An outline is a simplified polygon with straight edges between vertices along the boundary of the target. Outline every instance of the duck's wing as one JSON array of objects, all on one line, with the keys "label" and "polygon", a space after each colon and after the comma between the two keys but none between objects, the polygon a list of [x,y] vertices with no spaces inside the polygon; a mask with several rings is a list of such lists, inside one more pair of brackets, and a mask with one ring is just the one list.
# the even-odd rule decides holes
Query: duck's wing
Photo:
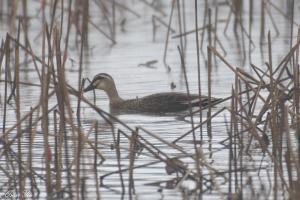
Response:
[{"label": "duck's wing", "polygon": [[[188,109],[189,103],[190,101],[192,106],[198,106],[199,104],[199,96],[197,95],[188,95],[184,93],[181,93],[170,92],[166,93],[159,93],[147,96],[144,97],[139,100],[140,104],[140,107],[145,110],[146,109],[152,110],[149,112],[173,112],[180,111]],[[208,102],[206,98],[202,98],[202,104],[208,104],[204,101]]]},{"label": "duck's wing", "polygon": [[[159,105],[164,106],[168,105],[169,106],[181,106],[187,108],[190,102],[192,106],[199,106],[199,95],[197,94],[193,94],[187,95],[186,93],[172,92],[168,92],[166,93],[159,93],[143,97],[141,100],[144,101],[149,102],[153,102],[154,105]],[[208,96],[201,96],[201,102],[202,106],[207,106],[209,102],[209,100]],[[213,104],[221,100],[220,98],[215,98],[211,97],[211,103]]]}]

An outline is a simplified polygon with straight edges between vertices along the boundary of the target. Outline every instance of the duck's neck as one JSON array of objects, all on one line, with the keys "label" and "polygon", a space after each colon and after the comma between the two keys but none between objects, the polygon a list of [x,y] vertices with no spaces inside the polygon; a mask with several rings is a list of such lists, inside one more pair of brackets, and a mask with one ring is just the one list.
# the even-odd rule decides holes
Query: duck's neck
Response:
[{"label": "duck's neck", "polygon": [[110,104],[119,103],[117,102],[122,102],[123,100],[119,95],[115,85],[113,85],[105,91],[109,98]]}]

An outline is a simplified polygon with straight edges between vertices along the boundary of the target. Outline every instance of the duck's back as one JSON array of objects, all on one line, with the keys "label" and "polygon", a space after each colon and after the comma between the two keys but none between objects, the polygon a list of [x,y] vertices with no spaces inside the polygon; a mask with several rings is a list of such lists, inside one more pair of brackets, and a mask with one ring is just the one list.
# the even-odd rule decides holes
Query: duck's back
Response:
[{"label": "duck's back", "polygon": [[[141,112],[158,113],[175,112],[182,111],[188,109],[190,101],[192,106],[196,106],[200,105],[198,100],[199,96],[197,95],[192,95],[188,96],[186,93],[170,92],[167,93],[159,93],[139,98],[128,100],[126,100],[119,105],[117,106],[119,107],[114,106],[115,110],[116,109],[127,111],[134,111]],[[207,97],[202,97],[202,102],[201,102],[203,106],[207,105],[208,100]]]}]

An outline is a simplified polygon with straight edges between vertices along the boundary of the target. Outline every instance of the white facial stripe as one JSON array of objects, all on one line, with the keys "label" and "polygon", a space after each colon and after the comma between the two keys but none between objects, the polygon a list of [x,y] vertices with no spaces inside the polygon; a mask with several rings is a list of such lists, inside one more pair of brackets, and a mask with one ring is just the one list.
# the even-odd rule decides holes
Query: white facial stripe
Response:
[{"label": "white facial stripe", "polygon": [[112,80],[112,77],[110,75],[103,73],[96,75],[95,79],[101,79],[102,78]]}]

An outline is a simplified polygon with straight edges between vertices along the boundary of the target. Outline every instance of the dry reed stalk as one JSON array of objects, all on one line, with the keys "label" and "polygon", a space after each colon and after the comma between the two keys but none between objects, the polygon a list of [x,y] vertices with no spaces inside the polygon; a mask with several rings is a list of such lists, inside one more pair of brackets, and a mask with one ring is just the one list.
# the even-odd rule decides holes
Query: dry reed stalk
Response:
[{"label": "dry reed stalk", "polygon": [[[62,169],[61,171],[62,165],[62,143],[63,143],[61,135],[59,135],[58,124],[57,125],[58,120],[57,118],[58,114],[56,110],[53,113],[54,135],[55,133],[55,143],[54,148],[55,152],[54,156],[55,160],[54,159],[55,165],[55,172],[56,170],[55,179],[56,177],[55,188],[55,189],[58,194],[60,190],[61,192],[62,186]],[[60,197],[59,195],[58,197]]]},{"label": "dry reed stalk", "polygon": [[[115,141],[114,140],[115,145],[117,160],[118,169],[120,173],[119,173],[121,185],[122,191],[122,195],[126,194],[125,193],[125,187],[122,171],[121,163],[121,159],[120,142],[120,136],[121,130],[119,129],[117,133],[117,137]],[[130,193],[130,188],[129,191]]]},{"label": "dry reed stalk", "polygon": [[272,59],[272,49],[271,38],[271,34],[269,30],[268,35],[268,56],[269,60],[268,62],[270,66],[269,70],[270,72],[270,84],[272,89],[273,84],[273,80],[272,78],[273,74],[272,72],[273,68]]},{"label": "dry reed stalk", "polygon": [[[33,200],[35,199],[35,189],[37,192],[37,199],[39,194],[39,189],[38,189],[36,181],[34,175],[34,170],[32,166],[33,162],[32,158],[33,158],[32,154],[33,148],[34,139],[36,132],[36,126],[34,126],[32,122],[33,120],[33,113],[32,111],[30,115],[29,118],[29,125],[28,123],[29,131],[29,136],[28,141],[29,139],[28,159],[28,163],[27,167],[28,169],[24,171],[29,171],[28,174],[30,181],[30,189],[31,195]],[[31,109],[32,110],[32,106]]]},{"label": "dry reed stalk", "polygon": [[290,48],[292,48],[293,40],[293,32],[294,28],[293,24],[294,18],[294,0],[291,0],[291,2],[289,2],[291,7],[288,9],[291,11],[290,16],[291,16],[290,18],[291,22],[290,27],[291,25],[290,36]]},{"label": "dry reed stalk", "polygon": [[4,56],[5,53],[5,73],[4,77],[5,81],[4,90],[4,99],[3,112],[2,129],[2,135],[0,138],[1,141],[4,141],[4,144],[5,152],[8,152],[9,148],[6,144],[8,139],[7,136],[7,134],[5,134],[6,130],[6,126],[7,110],[7,106],[8,88],[8,83],[6,82],[8,79],[9,58],[10,54],[9,47],[10,49],[10,41],[7,35],[5,42],[2,55],[2,60]]},{"label": "dry reed stalk", "polygon": [[[98,177],[97,162],[98,164],[98,157],[96,153],[96,151],[93,152],[95,152],[94,155],[94,167],[95,179],[96,185],[95,183],[96,189],[96,199],[99,200],[100,200],[100,185]],[[94,126],[95,131],[94,136],[95,134],[94,142],[95,140],[95,149],[98,149],[98,128],[99,126],[97,120],[95,123],[95,128]]]},{"label": "dry reed stalk", "polygon": [[[218,6],[215,7],[214,23],[214,30],[212,30],[214,33],[214,42],[213,42],[215,49],[217,44],[217,39],[218,25]],[[209,26],[212,27],[212,25]]]},{"label": "dry reed stalk", "polygon": [[284,111],[283,118],[284,124],[283,122],[284,128],[284,133],[282,134],[286,135],[286,145],[287,149],[285,154],[284,157],[284,161],[286,165],[287,175],[288,173],[289,191],[290,189],[289,194],[291,198],[296,193],[295,190],[295,186],[296,186],[293,181],[293,174],[292,176],[293,170],[293,159],[295,158],[293,154],[293,149],[291,143],[290,132],[289,128],[288,115],[288,107],[286,106],[284,106]]},{"label": "dry reed stalk", "polygon": [[[199,27],[195,29],[181,33],[182,34],[177,34],[172,36],[172,39],[175,39],[180,37],[187,36],[194,33],[199,34],[197,33],[201,31],[202,32],[209,27],[208,26],[208,25],[203,26],[205,27],[200,27],[199,29]],[[211,28],[214,30],[214,27]]]},{"label": "dry reed stalk", "polygon": [[[241,31],[241,35],[242,47],[242,55],[243,53],[242,65],[244,66],[246,62],[246,51],[245,36],[245,32],[243,31]],[[239,17],[240,21],[244,21],[243,18],[242,11],[239,12]],[[243,28],[242,25],[241,27],[242,23],[240,23],[240,28],[243,29]],[[240,9],[242,9],[242,4],[241,7]],[[249,35],[248,33],[248,37],[250,37]]]},{"label": "dry reed stalk", "polygon": [[[239,157],[239,167],[242,169],[245,167],[243,166],[244,150],[244,136],[243,131],[244,133],[244,128],[245,127],[241,126],[240,131],[238,134],[240,140],[239,144],[240,143],[239,153],[237,157]],[[243,182],[244,184],[243,177],[243,170],[242,170],[240,172],[240,185],[238,189],[239,189],[239,196],[242,200],[243,198]],[[240,95],[239,102],[237,102],[241,105],[242,105],[243,99],[243,95]],[[241,81],[238,81],[239,85],[239,91],[241,91],[242,90]],[[247,95],[247,99],[249,102],[249,95]],[[244,119],[241,119],[242,124],[244,121]],[[247,94],[249,94],[248,92]]]},{"label": "dry reed stalk", "polygon": [[208,34],[208,46],[212,46],[212,21],[211,16],[212,18],[211,10],[212,9],[208,8],[208,30],[207,28]]},{"label": "dry reed stalk", "polygon": [[42,54],[42,62],[43,60],[42,69],[42,83],[41,92],[40,103],[42,107],[42,116],[43,114],[42,121],[43,138],[44,146],[44,150],[46,170],[46,190],[49,196],[52,192],[51,169],[50,163],[51,161],[51,156],[49,151],[51,151],[49,144],[49,125],[48,106],[49,92],[50,76],[49,67],[48,69],[45,65],[46,61],[45,60],[45,44],[46,40],[45,31],[45,27],[43,33]]},{"label": "dry reed stalk", "polygon": [[0,50],[0,71],[2,71],[2,65],[3,59],[5,55],[5,49],[4,51],[5,44],[3,40],[1,41]]},{"label": "dry reed stalk", "polygon": [[252,63],[252,55],[251,57],[252,53],[251,55],[252,51],[251,48],[252,34],[253,18],[253,0],[249,0],[249,28],[248,26],[249,32],[249,38],[248,42],[249,40],[248,47],[249,59],[249,63]]},{"label": "dry reed stalk", "polygon": [[[83,7],[84,7],[82,23],[81,27],[82,31],[81,37],[80,58],[79,64],[78,83],[78,90],[80,94],[78,95],[77,102],[77,109],[76,116],[77,114],[78,134],[77,148],[76,159],[76,188],[77,198],[79,198],[80,188],[80,172],[81,152],[83,147],[82,143],[81,124],[81,99],[83,91],[84,84],[84,80],[82,80],[82,67],[84,50],[84,46],[88,46],[88,23],[86,23],[86,22],[88,18],[89,5],[88,1],[83,1]],[[80,191],[83,192],[85,191]]]},{"label": "dry reed stalk", "polygon": [[[231,121],[230,119],[230,130],[228,131],[229,143],[229,149],[228,154],[229,152],[229,156],[228,161],[229,159],[228,166],[228,171],[229,175],[228,180],[228,194],[231,199],[232,193],[232,170],[233,154],[232,147],[233,141],[232,143],[233,134],[232,136],[233,130],[233,126],[234,120],[233,122],[234,114],[232,111],[230,114]],[[230,110],[233,111],[234,109],[234,91],[232,87],[232,95],[231,106]]]},{"label": "dry reed stalk", "polygon": [[[239,186],[239,178],[238,174],[239,170],[237,170],[240,168],[242,169],[241,165],[238,169],[238,162],[239,161],[238,156],[240,152],[238,154],[238,148],[239,150],[242,143],[242,142],[239,137],[240,130],[242,126],[239,126],[238,119],[239,118],[235,115],[233,119],[234,121],[234,138],[233,143],[234,141],[234,146],[233,151],[234,149],[234,156],[233,154],[234,160],[234,174],[235,184],[234,189],[235,187],[235,195],[240,195]],[[234,93],[235,97],[234,105],[235,109],[235,113],[239,113],[239,115],[243,115],[242,111],[243,110],[238,108],[240,107],[238,106],[243,105],[241,99],[241,95],[238,95],[241,90],[241,81],[236,78],[235,81],[235,89],[233,90],[238,91]],[[243,119],[244,118],[240,119],[243,120]]]},{"label": "dry reed stalk", "polygon": [[[278,136],[277,129],[276,117],[277,113],[275,113],[275,107],[276,105],[274,100],[272,99],[276,98],[275,93],[275,87],[273,79],[273,71],[271,55],[271,48],[270,33],[269,31],[268,37],[268,41],[269,59],[269,63],[268,67],[270,75],[269,74],[270,80],[270,90],[271,104],[270,123],[271,130],[272,136],[272,156],[274,156],[274,159],[277,159],[277,147],[278,143],[277,136]],[[277,192],[278,183],[277,174],[278,167],[277,162],[274,162],[274,172],[273,177],[274,181],[273,192],[273,198],[276,200],[278,195],[277,194],[278,190]]]},{"label": "dry reed stalk", "polygon": [[[207,52],[208,62],[207,67],[208,65],[208,74],[207,72],[208,80],[208,100],[207,107],[208,105],[207,120],[208,118],[207,125],[207,133],[210,141],[212,138],[212,130],[211,117],[212,108],[211,101],[211,80],[212,62],[212,56],[211,52],[209,48],[207,48]],[[209,18],[209,23],[210,21],[210,16]],[[210,29],[209,31],[209,36],[210,34]],[[209,9],[209,13],[210,15],[210,11]],[[211,39],[210,42],[211,44]]]},{"label": "dry reed stalk", "polygon": [[[95,135],[94,139],[95,143],[95,149],[98,149],[98,134],[99,126],[97,120],[95,123],[95,128],[94,126],[95,131],[94,135]],[[95,150],[94,152],[94,165],[95,173],[97,173],[97,168],[98,158]],[[97,178],[97,175],[96,176]]]},{"label": "dry reed stalk", "polygon": [[[61,9],[61,11],[60,16],[61,14],[60,20],[60,24],[59,22],[60,26],[60,30],[63,30],[64,26],[63,22],[65,21],[64,18],[65,14],[63,13],[67,10],[63,9]],[[61,8],[64,8],[64,1],[61,1]],[[53,26],[51,30],[50,28],[50,33],[52,33],[53,28]],[[62,33],[60,39],[61,40],[63,39],[61,38],[63,35]],[[53,12],[55,12],[54,10]],[[51,22],[52,24],[52,21]]]},{"label": "dry reed stalk", "polygon": [[[88,39],[89,27],[89,23],[85,23],[88,22],[90,17],[89,18],[90,14],[90,8],[89,10],[90,6],[89,1],[83,1],[83,7],[84,11],[83,9],[82,26],[82,38],[81,38],[84,42],[84,46],[87,47],[89,46]],[[116,32],[114,27],[114,33],[113,31],[114,35],[114,40],[116,40]],[[115,8],[115,3],[113,3],[113,13]],[[114,12],[113,15],[115,15]]]},{"label": "dry reed stalk", "polygon": [[134,172],[134,168],[136,156],[136,149],[138,145],[139,141],[138,139],[139,137],[139,132],[137,127],[134,133],[133,131],[129,140],[129,172],[128,170],[129,176],[128,174],[129,178],[128,189],[130,199],[132,198],[132,194],[135,194],[135,190],[134,177],[133,178]]},{"label": "dry reed stalk", "polygon": [[[50,17],[51,21],[50,19],[50,29],[49,31],[51,36],[54,25],[55,21],[55,17],[56,13],[58,0],[54,0],[53,4],[50,4],[54,6],[51,6],[52,8],[51,7],[52,11]],[[65,9],[61,9],[63,13],[63,11]],[[46,23],[46,21],[42,21],[45,23]]]},{"label": "dry reed stalk", "polygon": [[262,0],[261,3],[261,11],[260,20],[261,18],[260,23],[260,43],[262,46],[263,42],[263,41],[265,37],[265,0]]},{"label": "dry reed stalk", "polygon": [[171,9],[170,16],[168,24],[168,27],[167,31],[165,44],[164,49],[164,53],[163,60],[165,67],[168,73],[169,72],[171,71],[171,69],[167,63],[167,53],[169,40],[170,30],[171,32],[171,27],[173,16],[173,12],[174,12],[176,0],[173,0],[172,3]]},{"label": "dry reed stalk", "polygon": [[[23,26],[23,31],[25,39],[26,38],[28,38],[28,30],[29,24],[28,26],[29,18],[28,13],[27,9],[28,10],[27,2],[28,1],[24,0],[22,2],[22,7],[23,15],[21,19],[22,21],[22,25],[24,22],[25,26]],[[25,60],[26,64],[28,60],[28,55],[29,54],[25,53]],[[26,47],[28,46],[28,42],[25,41],[25,45]],[[27,68],[27,63],[26,66]]]},{"label": "dry reed stalk", "polygon": [[[18,163],[18,176],[19,190],[19,194],[21,199],[24,198],[24,194],[23,192],[25,188],[23,176],[22,165],[22,161],[23,159],[22,154],[23,156],[22,150],[22,146],[21,127],[21,123],[18,123],[17,130],[17,135]],[[15,98],[16,106],[16,118],[17,122],[19,122],[21,117],[20,92],[20,84],[19,86],[20,73],[19,58],[20,60],[19,54],[19,50],[18,45],[15,49],[15,81],[14,85],[15,84],[14,88],[16,88],[16,94]],[[20,23],[19,21],[18,30],[18,36],[17,40],[19,41],[20,33]]]},{"label": "dry reed stalk", "polygon": [[[282,92],[281,92],[277,86],[277,84],[278,80],[273,80],[274,72],[273,73],[271,50],[270,33],[268,34],[269,48],[269,59],[270,65],[268,62],[267,64],[270,74],[270,90],[269,88],[271,99],[271,105],[270,124],[272,136],[272,145],[273,143],[272,153],[274,165],[274,181],[273,194],[274,194],[273,198],[276,199],[278,198],[278,187],[280,183],[277,177],[279,173],[279,175],[281,183],[285,186],[287,185],[285,181],[283,176],[282,161],[282,135],[283,129],[282,131],[283,123],[283,110],[284,104],[283,100],[281,100],[280,96]],[[285,64],[283,68],[287,67],[286,66]],[[278,122],[282,124],[280,126]],[[279,111],[279,115],[278,117],[278,113]],[[280,73],[279,78],[281,75]]]},{"label": "dry reed stalk", "polygon": [[[82,143],[83,137],[81,131],[82,126],[81,128],[80,115],[80,111],[78,111],[77,113],[78,129],[77,135],[78,133],[77,139],[77,143],[75,157],[75,165],[76,173],[75,177],[76,191],[76,197],[78,200],[80,196],[80,192],[85,192],[83,191],[84,190],[80,191],[81,185],[82,184],[80,176],[81,164],[81,158],[82,150],[84,146],[83,141]],[[80,110],[80,98],[78,101],[78,110]],[[80,89],[81,93],[82,93],[82,88],[81,91]]]},{"label": "dry reed stalk", "polygon": [[16,21],[17,23],[17,9],[18,11],[17,5],[18,7],[17,3],[18,4],[16,0],[12,0],[11,3],[11,5],[9,6],[11,6],[9,10],[10,10],[9,23],[9,32],[14,34],[16,32],[17,28]]},{"label": "dry reed stalk", "polygon": [[[195,30],[198,30],[196,31],[195,32],[196,42],[197,60],[197,74],[198,92],[199,110],[202,110],[202,100],[201,95],[202,97],[201,82],[201,78],[200,61],[200,53],[199,40],[198,29],[199,31],[198,24],[198,2],[199,1],[195,0]],[[201,124],[200,129],[200,133],[199,133],[201,141],[203,139],[202,130],[203,132],[202,125],[203,120],[202,117],[202,112],[199,112],[200,120],[200,124]],[[199,184],[200,194],[202,194],[202,178],[200,178]],[[200,177],[202,177],[202,171],[200,168]]]},{"label": "dry reed stalk", "polygon": [[[64,56],[65,58],[67,53],[69,42],[69,37],[71,25],[72,15],[72,0],[69,0],[68,3],[68,20],[67,29],[65,41]],[[55,37],[59,38],[59,43],[61,40],[61,38],[57,37],[57,36]],[[50,36],[49,39],[51,38]],[[60,55],[62,54],[57,54]],[[55,32],[57,32],[56,30]],[[62,22],[61,23],[62,25]]]},{"label": "dry reed stalk", "polygon": [[112,34],[111,39],[112,37],[115,42],[116,40],[116,14],[115,10],[116,8],[115,4],[115,0],[113,0],[112,3]]},{"label": "dry reed stalk", "polygon": [[[181,8],[182,6],[182,12],[181,10],[182,15],[182,19],[183,29],[182,31],[185,32],[186,32],[186,15],[185,2],[186,1],[182,0],[182,4]],[[184,51],[182,52],[186,52],[187,46],[187,38],[184,34],[183,38],[184,36]],[[181,31],[179,32],[182,33]]]},{"label": "dry reed stalk", "polygon": [[[198,147],[196,141],[197,141],[197,137],[195,131],[194,118],[193,118],[191,102],[190,98],[187,99],[189,99],[188,105],[188,109],[190,114],[191,125],[193,138],[194,149],[196,157],[196,167],[195,165],[197,172],[197,186],[199,186],[200,181],[200,177],[201,173],[200,168],[201,167],[200,162],[201,156],[200,158]],[[186,70],[185,62],[185,58],[183,53],[181,49],[178,47],[181,63],[181,69],[183,72],[186,88],[187,93],[188,97],[190,97],[190,92],[187,75]]]},{"label": "dry reed stalk", "polygon": [[[180,0],[176,0],[177,11],[178,15],[177,14],[178,19],[179,33],[182,34],[184,30],[184,23],[182,18],[181,7]],[[186,37],[184,38],[180,37],[179,40],[180,44],[180,48],[182,52],[183,58],[185,58],[186,54]],[[182,73],[183,71],[182,70],[184,69],[180,68],[181,70],[181,75],[184,73]]]},{"label": "dry reed stalk", "polygon": [[[205,0],[204,3],[204,10],[203,19],[203,23],[202,27],[208,26],[210,26],[206,24],[207,22],[208,7],[208,3],[207,0]],[[204,39],[205,35],[205,31],[206,30],[202,31],[201,36],[200,48],[202,53],[204,54],[202,50],[203,50]]]},{"label": "dry reed stalk", "polygon": [[[298,134],[297,136],[298,144],[298,165],[300,165],[300,120],[299,115],[300,117],[300,112],[299,101],[300,103],[299,94],[299,89],[300,85],[299,80],[299,63],[298,65],[299,57],[299,46],[296,53],[296,63],[294,66],[294,86],[295,90],[294,95],[294,103],[296,118],[296,130]],[[297,44],[300,40],[300,29],[298,29],[298,31]],[[300,185],[300,171],[298,174],[298,185]],[[300,194],[299,195],[300,197]]]},{"label": "dry reed stalk", "polygon": [[[64,65],[61,60],[60,44],[59,37],[59,33],[57,29],[54,29],[54,35],[53,42],[55,46],[56,47],[52,48],[50,34],[46,27],[47,36],[49,53],[50,64],[52,69],[52,79],[54,83],[56,96],[57,98],[58,106],[60,113],[59,134],[64,136],[64,142],[65,160],[66,168],[69,168],[69,152],[66,127],[65,123],[66,119],[65,109],[67,110],[70,118],[72,121],[72,112],[69,104],[69,100],[68,95],[66,91],[66,84],[64,72]],[[69,194],[72,194],[71,175],[71,171],[67,169],[67,186]],[[57,70],[55,74],[55,71],[53,58],[54,52],[54,50],[56,50],[56,60]],[[72,122],[71,128],[72,126],[72,132],[74,136],[74,126]],[[66,42],[67,43],[68,43],[68,38]],[[67,48],[67,44],[66,45]]]}]

